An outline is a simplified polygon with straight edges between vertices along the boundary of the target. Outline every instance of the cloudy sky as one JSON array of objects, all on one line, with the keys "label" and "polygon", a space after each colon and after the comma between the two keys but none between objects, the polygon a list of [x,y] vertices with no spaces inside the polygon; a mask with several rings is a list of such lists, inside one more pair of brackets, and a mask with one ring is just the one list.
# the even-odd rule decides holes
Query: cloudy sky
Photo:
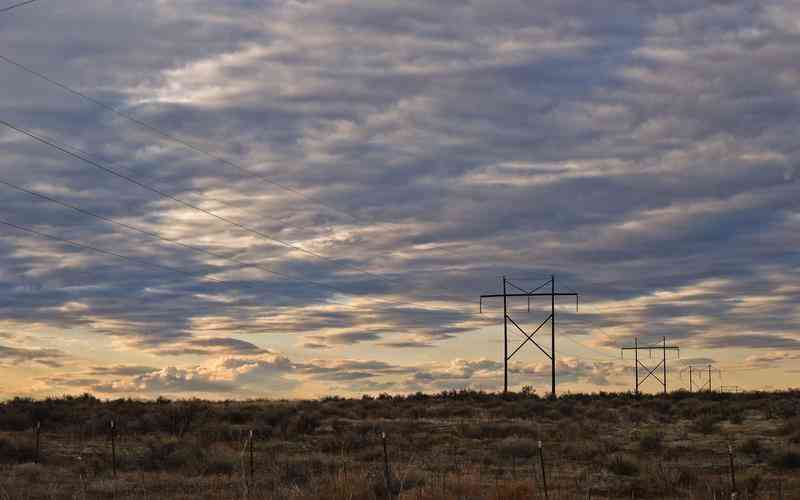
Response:
[{"label": "cloudy sky", "polygon": [[[790,1],[396,1],[144,0],[135,2],[40,0],[0,13],[0,397],[91,392],[101,397],[299,397],[502,387],[502,303],[487,301],[479,314],[478,295],[499,292],[503,274],[521,288],[533,289],[555,275],[558,290],[581,292],[580,308],[568,296],[558,300],[556,345],[559,391],[629,390],[634,379],[631,356],[620,359],[619,347],[668,341],[682,350],[668,359],[670,388],[689,387],[687,368],[714,366],[713,383],[750,389],[800,386],[800,192],[797,130],[800,107],[800,7]],[[511,360],[511,387],[549,391],[549,361],[529,343]],[[511,302],[511,317],[529,331],[548,317],[549,299]],[[525,338],[512,330],[508,346],[511,351]],[[533,337],[549,350],[549,337]],[[660,389],[651,378],[643,389]]]}]

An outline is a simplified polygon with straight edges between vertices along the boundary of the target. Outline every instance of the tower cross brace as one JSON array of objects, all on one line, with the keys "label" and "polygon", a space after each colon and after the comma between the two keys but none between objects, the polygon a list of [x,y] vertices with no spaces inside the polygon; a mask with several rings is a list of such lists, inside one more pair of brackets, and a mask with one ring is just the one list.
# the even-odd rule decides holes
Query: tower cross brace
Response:
[{"label": "tower cross brace", "polygon": [[[556,296],[574,296],[576,300],[576,312],[578,308],[578,293],[555,292],[555,277],[551,276],[550,280],[531,290],[527,290],[513,283],[503,276],[502,281],[502,294],[489,294],[480,296],[480,311],[482,311],[483,300],[491,298],[503,298],[504,320],[504,394],[508,393],[508,361],[528,342],[534,344],[551,362],[551,397],[556,398],[556,362],[555,339],[556,324],[555,301]],[[530,312],[530,303],[531,297],[542,297],[550,297],[551,307],[551,314],[543,320],[535,330],[529,334],[515,321],[510,317],[508,304],[509,298],[518,297],[526,297],[528,301],[528,312]],[[549,353],[532,338],[549,322],[551,326],[551,344]],[[508,329],[509,323],[526,337],[509,356],[508,352]],[[550,284],[550,292],[539,292],[539,290]],[[508,293],[509,286],[520,292]]]},{"label": "tower cross brace", "polygon": [[[680,356],[680,348],[676,346],[666,346],[666,337],[662,337],[662,345],[658,346],[638,346],[638,337],[634,339],[634,347],[625,347],[621,348],[621,356],[624,356],[624,351],[633,349],[635,357],[635,394],[638,395],[640,386],[651,376],[660,382],[663,388],[663,393],[667,395],[667,350],[674,350],[678,352],[678,356]],[[639,350],[648,350],[651,354],[653,350],[662,350],[662,359],[655,367],[651,369],[639,360]],[[640,380],[639,377],[639,369],[640,365],[648,374]],[[655,373],[660,366],[663,370],[663,379],[658,377]]]}]

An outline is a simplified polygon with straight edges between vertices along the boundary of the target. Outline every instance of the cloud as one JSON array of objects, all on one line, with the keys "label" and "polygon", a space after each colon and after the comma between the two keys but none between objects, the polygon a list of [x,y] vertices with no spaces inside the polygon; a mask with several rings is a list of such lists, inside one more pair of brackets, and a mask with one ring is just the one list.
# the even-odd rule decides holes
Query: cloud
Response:
[{"label": "cloud", "polygon": [[144,375],[159,371],[159,369],[151,367],[130,365],[117,365],[113,366],[98,366],[92,367],[89,371],[92,375],[101,376],[135,376]]},{"label": "cloud", "polygon": [[386,342],[381,343],[382,346],[395,349],[407,349],[428,348],[432,348],[436,346],[428,342],[420,341],[406,340],[408,341]]},{"label": "cloud", "polygon": [[189,340],[175,345],[171,345],[164,347],[158,347],[153,351],[161,355],[179,356],[184,355],[218,355],[222,354],[233,355],[248,355],[267,354],[271,352],[267,349],[263,349],[250,342],[234,338],[214,337],[209,338],[198,338]]},{"label": "cloud", "polygon": [[761,368],[773,368],[785,362],[800,359],[800,353],[781,351],[772,351],[772,352],[750,355],[745,358],[745,363],[747,366]]},{"label": "cloud", "polygon": [[16,347],[5,345],[0,345],[0,362],[13,365],[28,364],[32,364],[55,368],[61,367],[66,356],[65,353],[57,349],[47,348],[30,348]]},{"label": "cloud", "polygon": [[[208,365],[218,359],[250,359],[249,370],[274,374],[276,386],[300,392],[325,376],[376,388],[438,387],[431,380],[496,387],[498,368],[480,364],[489,336],[468,344],[461,341],[497,325],[495,305],[478,315],[475,296],[499,287],[499,276],[528,277],[532,288],[551,275],[582,294],[580,313],[559,307],[559,329],[598,349],[661,339],[695,349],[721,349],[715,360],[747,347],[790,351],[796,349],[798,289],[797,93],[795,6],[779,0],[663,3],[598,1],[449,3],[356,1],[225,3],[193,0],[181,8],[162,2],[54,4],[49,9],[18,9],[2,31],[3,54],[194,145],[195,150],[161,137],[3,61],[2,117],[82,151],[98,162],[234,222],[234,226],[152,193],[0,127],[0,179],[147,232],[120,227],[0,184],[0,208],[8,221],[168,268],[116,259],[3,227],[0,243],[0,306],[4,331],[59,331],[63,342],[9,347],[0,355],[9,364],[27,363],[54,369],[76,350],[69,339],[86,334],[122,359],[145,354],[153,372],[76,374],[75,381],[119,377],[119,390],[250,393],[260,386],[229,367]],[[600,386],[614,379],[614,370],[579,360],[563,366],[566,382]],[[430,366],[396,368],[397,350],[423,348]],[[292,368],[282,371],[272,361],[287,336],[293,339]],[[346,356],[364,357],[389,365],[329,369]],[[534,365],[520,368],[526,376],[540,376]],[[547,304],[533,301],[533,317]],[[215,162],[196,148],[226,159]],[[49,27],[33,39],[31,29]],[[527,305],[513,302],[513,315]],[[185,365],[184,355],[202,357]]]},{"label": "cloud", "polygon": [[763,348],[800,350],[800,340],[785,337],[768,335],[744,334],[735,335],[717,336],[709,338],[704,342],[704,346],[708,348],[750,348],[763,349]]},{"label": "cloud", "polygon": [[266,394],[277,392],[283,394],[291,390],[297,383],[285,377],[295,369],[287,358],[276,355],[258,355],[249,357],[224,356],[210,360],[204,364],[190,367],[179,367],[171,366],[160,369],[142,369],[138,367],[117,367],[99,374],[116,376],[111,380],[91,386],[91,390],[104,394],[136,394],[141,395],[202,394],[208,397],[224,397],[234,392],[256,394],[255,383],[264,384],[262,391],[269,387],[270,392]]}]

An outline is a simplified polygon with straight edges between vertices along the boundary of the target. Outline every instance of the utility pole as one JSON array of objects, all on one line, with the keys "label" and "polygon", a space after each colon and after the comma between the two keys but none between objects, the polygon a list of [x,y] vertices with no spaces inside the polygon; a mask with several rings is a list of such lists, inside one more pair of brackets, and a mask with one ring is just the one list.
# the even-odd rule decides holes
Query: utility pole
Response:
[{"label": "utility pole", "polygon": [[504,394],[507,394],[508,390],[508,329],[507,320],[508,316],[507,307],[507,296],[506,285],[507,283],[506,276],[503,276],[503,296],[504,318]]},{"label": "utility pole", "polygon": [[[556,396],[556,377],[555,354],[555,324],[556,320],[555,315],[555,279],[554,275],[551,275],[551,357],[551,394],[554,399]],[[577,297],[576,299],[576,310],[577,308]]]},{"label": "utility pole", "polygon": [[[721,375],[721,370],[717,368],[713,368],[713,365],[709,364],[707,367],[707,380],[703,383],[698,385],[698,392],[701,392],[705,390],[709,392],[713,392],[712,377],[712,371],[716,370],[720,376],[720,380],[722,380]],[[690,391],[694,392],[693,391],[693,366],[689,365],[690,387]],[[700,376],[702,381],[702,368],[697,371]],[[723,389],[721,385],[721,390]]]},{"label": "utility pole", "polygon": [[639,395],[639,376],[638,345],[638,336],[635,339],[635,350],[634,348],[635,356],[635,395]]},{"label": "utility pole", "polygon": [[[519,350],[529,341],[537,347],[551,362],[551,397],[556,398],[556,361],[555,338],[556,333],[555,314],[555,297],[560,296],[574,296],[576,300],[576,312],[578,308],[578,293],[556,292],[554,275],[547,281],[534,289],[528,290],[515,284],[503,276],[502,281],[502,294],[488,294],[480,296],[480,309],[482,313],[482,303],[484,299],[495,298],[503,298],[504,318],[504,394],[508,394],[508,363]],[[530,305],[530,298],[541,296],[551,297],[551,313],[532,333],[528,333],[509,315],[509,299],[516,297],[525,297]],[[532,338],[549,320],[551,324],[551,348],[549,353]],[[509,322],[526,337],[510,355],[508,351],[508,326]],[[537,292],[549,284],[551,292]],[[508,286],[520,291],[513,293],[508,293]]]},{"label": "utility pole", "polygon": [[712,392],[712,379],[711,377],[712,367],[709,363],[708,368],[708,391],[711,392]]},{"label": "utility pole", "polygon": [[[667,395],[667,350],[675,350],[680,357],[680,348],[676,346],[667,346],[666,341],[666,337],[662,337],[662,345],[658,346],[639,346],[638,337],[635,338],[634,347],[625,347],[621,348],[621,357],[624,358],[624,351],[629,350],[633,350],[635,354],[635,393],[638,397],[640,386],[651,376],[660,382],[663,388],[663,393]],[[639,360],[638,354],[639,350],[647,350],[652,353],[653,349],[662,350],[662,360],[652,370]],[[639,380],[639,371],[638,369],[640,365],[648,373],[643,379]],[[663,380],[655,374],[660,366],[663,370]]]},{"label": "utility pole", "polygon": [[666,394],[668,393],[667,386],[667,360],[666,351],[667,353],[666,346],[666,338],[664,335],[662,346],[663,346],[662,350],[663,360],[662,358],[663,364],[664,387],[664,393]]}]

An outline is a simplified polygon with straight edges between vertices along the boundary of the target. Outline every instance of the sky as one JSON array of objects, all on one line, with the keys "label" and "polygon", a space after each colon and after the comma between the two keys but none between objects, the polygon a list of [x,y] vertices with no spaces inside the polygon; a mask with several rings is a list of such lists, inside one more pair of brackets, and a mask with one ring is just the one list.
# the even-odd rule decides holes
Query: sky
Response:
[{"label": "sky", "polygon": [[[500,293],[503,275],[525,291],[544,285],[581,298],[559,297],[556,309],[557,392],[632,391],[635,363],[627,346],[667,344],[681,348],[668,354],[668,388],[684,388],[704,385],[710,364],[713,388],[780,389],[800,386],[800,166],[797,137],[800,102],[800,5],[787,0],[745,1],[384,1],[144,0],[135,2],[39,0],[7,10],[0,10],[0,398],[92,393],[100,397],[304,398],[461,389],[500,390],[503,383],[503,301],[478,302],[479,295]],[[528,341],[509,362],[510,389],[531,386],[539,395],[550,391],[550,360]],[[510,300],[510,317],[529,333],[550,316],[549,297]],[[532,338],[550,352],[549,322]],[[657,367],[662,352],[640,353],[644,365]],[[510,328],[509,353],[526,338]],[[651,376],[641,390],[655,393],[662,388]]]}]

